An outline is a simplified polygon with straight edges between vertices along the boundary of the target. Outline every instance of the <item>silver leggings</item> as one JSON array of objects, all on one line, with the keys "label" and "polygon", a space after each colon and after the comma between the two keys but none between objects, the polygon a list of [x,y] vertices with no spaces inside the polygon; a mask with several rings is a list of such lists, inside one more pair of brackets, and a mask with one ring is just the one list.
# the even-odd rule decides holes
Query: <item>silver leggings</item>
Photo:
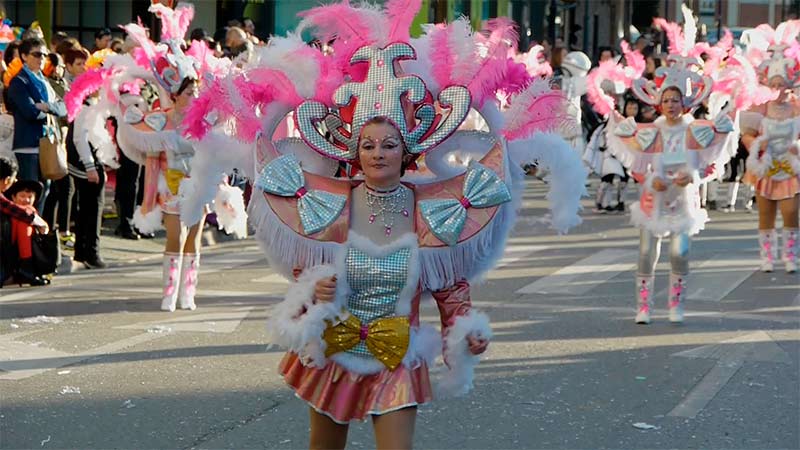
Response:
[{"label": "silver leggings", "polygon": [[[640,240],[638,268],[638,275],[648,276],[655,274],[655,267],[660,256],[661,238],[655,236],[650,232],[646,230],[641,230],[640,235]],[[687,275],[689,271],[689,259],[690,241],[689,236],[685,233],[676,235],[672,234],[670,240],[670,257],[671,271],[676,274],[681,275]]]}]

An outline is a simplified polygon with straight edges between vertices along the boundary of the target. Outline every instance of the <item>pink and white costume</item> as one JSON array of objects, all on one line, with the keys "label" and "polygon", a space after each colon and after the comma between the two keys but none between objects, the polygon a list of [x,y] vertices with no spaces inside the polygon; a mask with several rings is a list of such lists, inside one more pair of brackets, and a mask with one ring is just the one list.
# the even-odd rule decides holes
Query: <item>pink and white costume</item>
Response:
[{"label": "pink and white costume", "polygon": [[[440,394],[465,394],[472,386],[474,366],[480,358],[468,352],[466,337],[490,338],[489,318],[471,307],[469,282],[489,270],[503,251],[505,239],[514,221],[522,182],[521,164],[537,159],[554,173],[551,194],[554,227],[563,230],[580,222],[576,214],[586,174],[576,154],[552,131],[565,107],[564,98],[541,81],[515,87],[508,75],[508,48],[514,37],[512,25],[504,18],[490,23],[486,35],[472,34],[466,19],[427,28],[424,36],[410,40],[408,29],[421,2],[389,2],[384,10],[339,3],[306,11],[299,29],[312,28],[323,43],[336,34],[331,57],[303,44],[295,35],[275,39],[253,59],[258,62],[204,90],[187,117],[190,134],[201,139],[198,151],[219,164],[233,164],[231,158],[253,162],[256,191],[249,206],[249,216],[271,266],[293,282],[284,301],[273,309],[267,328],[270,341],[289,349],[279,368],[289,386],[314,409],[341,424],[431,401],[434,393],[428,370],[441,353],[449,369],[443,378]],[[396,191],[399,196],[392,220],[371,205],[375,197],[359,179],[332,179],[325,159],[357,164],[357,147],[361,126],[372,117],[385,117],[396,126],[411,156],[425,155],[426,176],[405,175]],[[419,320],[419,299],[429,291],[440,310],[441,332]],[[316,303],[312,295],[317,280],[337,275],[337,294],[333,303]],[[275,138],[274,132],[292,111],[302,138]],[[471,107],[484,117],[490,132],[459,129]],[[501,113],[496,100],[499,90],[511,94],[510,107]],[[225,141],[235,154],[215,152]],[[223,133],[234,128],[239,144]],[[205,119],[211,115],[219,120],[212,125]],[[259,139],[255,155],[250,142]],[[295,280],[294,268],[302,272]]]},{"label": "pink and white costume", "polygon": [[[71,116],[97,118],[86,123],[102,124],[107,116],[114,116],[117,120],[117,139],[120,147],[130,159],[146,167],[143,205],[134,213],[134,223],[141,232],[151,232],[161,228],[162,214],[180,215],[181,199],[187,187],[192,187],[187,181],[194,153],[194,144],[179,134],[181,126],[170,112],[170,95],[176,94],[185,79],[200,81],[226,72],[229,64],[214,58],[205,43],[196,41],[188,49],[183,38],[194,15],[194,7],[181,3],[174,10],[157,3],[148,9],[162,20],[162,43],[156,44],[150,40],[145,29],[134,23],[121,27],[140,45],[130,54],[106,56],[102,68],[88,71],[74,82],[66,102]],[[190,254],[165,253],[163,264],[163,294],[162,309],[173,311],[178,300],[182,309],[195,309],[194,299],[198,278],[199,252]],[[241,199],[215,203],[215,210],[223,209],[221,224],[230,229],[234,222],[244,222],[243,204]],[[163,110],[148,111],[138,94],[141,86],[145,81],[157,86]],[[83,107],[83,100],[97,91],[99,99],[94,105]],[[230,205],[243,205],[239,214],[230,211]],[[213,185],[215,193],[222,178],[218,173]],[[228,200],[231,191],[221,187]],[[201,215],[205,208],[204,204],[197,207]]]},{"label": "pink and white costume", "polygon": [[[651,124],[638,124],[632,118],[624,119],[616,112],[611,112],[607,137],[610,150],[630,171],[643,178],[641,200],[631,205],[631,222],[641,228],[639,261],[635,285],[637,304],[636,322],[646,324],[650,322],[655,266],[659,258],[661,238],[671,236],[670,255],[671,266],[668,308],[671,322],[682,322],[686,277],[689,271],[689,237],[703,229],[708,217],[706,211],[700,207],[699,186],[706,177],[730,158],[735,127],[726,111],[720,111],[713,121],[695,119],[687,112],[679,120],[671,125],[663,115]],[[634,94],[642,101],[654,106],[660,105],[662,93],[669,87],[680,91],[685,112],[696,107],[712,93],[714,82],[710,76],[699,70],[704,65],[698,56],[710,52],[706,44],[695,44],[695,28],[691,10],[683,6],[686,36],[678,25],[656,18],[657,25],[667,30],[670,41],[669,66],[656,69],[655,82],[625,75],[625,69],[608,67],[602,69],[609,74],[617,73],[612,80],[630,83]],[[589,98],[607,112],[610,98],[594,89]],[[657,192],[651,184],[657,177],[669,184],[665,192]],[[671,182],[682,174],[690,175],[693,181],[684,187]]]}]

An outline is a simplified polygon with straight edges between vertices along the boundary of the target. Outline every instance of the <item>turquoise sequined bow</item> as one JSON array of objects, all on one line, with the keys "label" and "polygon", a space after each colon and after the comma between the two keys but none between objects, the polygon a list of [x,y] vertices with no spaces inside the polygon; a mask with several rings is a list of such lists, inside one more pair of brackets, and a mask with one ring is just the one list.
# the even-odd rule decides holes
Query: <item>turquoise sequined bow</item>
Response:
[{"label": "turquoise sequined bow", "polygon": [[270,194],[285,197],[297,197],[297,208],[305,235],[311,235],[324,229],[335,221],[344,209],[346,202],[345,196],[318,190],[307,190],[305,186],[305,179],[300,164],[294,155],[287,154],[270,161],[262,170],[256,182],[257,187]]},{"label": "turquoise sequined bow", "polygon": [[459,200],[453,199],[435,199],[419,201],[419,206],[423,216],[432,232],[443,242],[450,246],[456,245],[467,219],[467,208],[487,208],[511,201],[511,194],[505,183],[491,170],[477,162],[471,161],[465,176],[463,190],[463,198]]}]

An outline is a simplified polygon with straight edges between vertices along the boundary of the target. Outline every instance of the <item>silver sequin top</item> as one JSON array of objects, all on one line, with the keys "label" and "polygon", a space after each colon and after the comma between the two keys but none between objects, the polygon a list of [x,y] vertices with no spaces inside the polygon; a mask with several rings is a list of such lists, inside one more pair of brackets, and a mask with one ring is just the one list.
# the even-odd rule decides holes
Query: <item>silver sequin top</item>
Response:
[{"label": "silver sequin top", "polygon": [[[411,255],[411,248],[401,248],[383,257],[372,257],[352,245],[347,251],[346,263],[347,269],[347,280],[351,292],[347,301],[347,309],[360,320],[362,324],[366,325],[377,319],[394,316],[395,309],[399,296],[407,281],[409,260]],[[356,346],[346,352],[365,357],[373,358],[363,341]]]}]

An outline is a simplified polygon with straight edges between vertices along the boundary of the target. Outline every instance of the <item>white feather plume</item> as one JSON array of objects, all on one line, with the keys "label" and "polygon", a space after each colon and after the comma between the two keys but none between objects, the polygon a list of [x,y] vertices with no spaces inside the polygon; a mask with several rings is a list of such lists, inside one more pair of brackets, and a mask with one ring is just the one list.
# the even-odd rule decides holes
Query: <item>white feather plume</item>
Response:
[{"label": "white feather plume", "polygon": [[563,234],[570,228],[579,225],[582,221],[578,214],[582,208],[580,202],[581,197],[587,195],[585,183],[588,174],[578,155],[561,136],[553,133],[537,133],[527,139],[511,141],[508,145],[509,155],[514,165],[520,166],[537,161],[540,167],[547,169],[550,173],[549,178],[550,189],[547,196],[552,214],[552,227]]}]

